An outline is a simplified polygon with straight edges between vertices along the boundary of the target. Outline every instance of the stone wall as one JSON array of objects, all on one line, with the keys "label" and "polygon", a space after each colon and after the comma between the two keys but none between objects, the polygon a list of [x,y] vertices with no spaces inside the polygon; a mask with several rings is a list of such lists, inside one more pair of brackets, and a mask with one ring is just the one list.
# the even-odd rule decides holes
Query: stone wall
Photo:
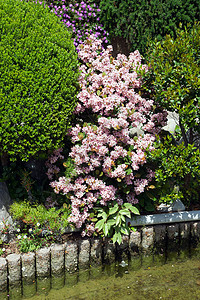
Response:
[{"label": "stone wall", "polygon": [[167,250],[168,258],[174,252],[179,256],[182,250],[190,251],[196,247],[199,241],[200,235],[200,222],[188,222],[186,223],[179,223],[167,225],[158,225],[139,228],[136,232],[132,232],[129,236],[124,236],[122,244],[114,246],[110,239],[98,239],[94,238],[86,239],[76,238],[69,240],[64,244],[60,245],[55,244],[48,248],[38,249],[35,253],[15,254],[11,254],[4,258],[0,258],[0,290],[5,291],[10,286],[21,285],[21,281],[33,282],[38,278],[56,276],[65,273],[63,272],[71,273],[104,264],[110,264],[116,261],[120,262],[133,261],[137,256],[142,255],[146,257],[154,255],[159,255],[163,258]]}]

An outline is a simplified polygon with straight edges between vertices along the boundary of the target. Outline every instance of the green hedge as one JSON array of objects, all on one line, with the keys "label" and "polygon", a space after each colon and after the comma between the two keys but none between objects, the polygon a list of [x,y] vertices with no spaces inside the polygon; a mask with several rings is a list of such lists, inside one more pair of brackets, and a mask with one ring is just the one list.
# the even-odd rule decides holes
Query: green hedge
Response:
[{"label": "green hedge", "polygon": [[179,27],[179,23],[186,25],[188,22],[193,24],[195,20],[199,21],[200,15],[200,0],[120,0],[119,1],[113,0],[103,0],[101,1],[92,1],[95,2],[99,2],[101,11],[101,20],[106,30],[110,33],[110,37],[120,36],[126,38],[130,45],[132,51],[137,49],[144,55],[148,41],[155,38],[159,40],[167,34],[174,36],[176,28]]},{"label": "green hedge", "polygon": [[28,158],[49,149],[53,149],[61,146],[67,129],[70,125],[70,119],[76,103],[76,96],[78,88],[78,80],[77,55],[70,34],[64,25],[60,22],[59,18],[42,5],[18,0],[0,0],[0,30],[1,34],[0,45],[1,58],[0,65],[0,154],[7,153],[12,161],[18,157],[23,160],[28,160]]}]

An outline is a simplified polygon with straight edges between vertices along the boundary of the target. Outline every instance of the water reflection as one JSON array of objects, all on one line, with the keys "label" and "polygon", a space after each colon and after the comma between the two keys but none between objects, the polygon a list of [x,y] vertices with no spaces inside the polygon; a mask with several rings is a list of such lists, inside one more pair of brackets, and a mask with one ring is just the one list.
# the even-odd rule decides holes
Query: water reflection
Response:
[{"label": "water reflection", "polygon": [[55,277],[41,279],[39,278],[31,283],[24,281],[16,287],[9,286],[9,290],[0,294],[0,300],[19,300],[23,299],[36,300],[44,300],[85,299],[89,300],[106,299],[132,299],[139,300],[146,299],[150,300],[163,299],[178,299],[183,300],[200,299],[200,246],[190,245],[190,248],[181,249],[172,243],[165,252],[159,253],[154,249],[153,255],[145,255],[145,253],[129,257],[123,257],[123,261],[117,261],[110,265],[106,265],[96,268],[92,267],[87,270],[80,271],[74,274],[64,273],[59,276]]}]

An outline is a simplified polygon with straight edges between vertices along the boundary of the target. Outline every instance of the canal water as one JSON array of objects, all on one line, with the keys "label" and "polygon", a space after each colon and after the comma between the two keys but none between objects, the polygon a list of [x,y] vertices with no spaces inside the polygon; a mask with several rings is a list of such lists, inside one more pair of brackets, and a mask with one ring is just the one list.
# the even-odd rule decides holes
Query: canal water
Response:
[{"label": "canal water", "polygon": [[74,274],[70,274],[66,273],[58,277],[53,277],[35,281],[30,284],[23,283],[17,287],[10,287],[8,292],[2,293],[0,295],[1,300],[65,300],[65,299],[78,300],[86,299],[89,300],[124,300],[128,299],[139,300],[155,300],[159,299],[180,300],[193,300],[200,299],[200,248],[196,248],[192,253],[182,251],[181,253],[172,252],[168,253],[167,258],[165,255],[137,256],[129,260],[122,260],[111,265],[107,265],[97,268],[91,268],[85,271],[80,271]]}]

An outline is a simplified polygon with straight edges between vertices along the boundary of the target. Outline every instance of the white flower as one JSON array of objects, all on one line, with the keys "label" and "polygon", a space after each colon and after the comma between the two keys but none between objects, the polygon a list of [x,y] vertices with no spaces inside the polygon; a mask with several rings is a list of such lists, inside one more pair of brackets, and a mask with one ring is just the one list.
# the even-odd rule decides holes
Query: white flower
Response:
[{"label": "white flower", "polygon": [[20,232],[20,229],[18,227],[17,232]]},{"label": "white flower", "polygon": [[20,239],[21,239],[21,235],[18,235],[17,238]]},{"label": "white flower", "polygon": [[4,248],[2,248],[2,250],[4,253],[6,249]]},{"label": "white flower", "polygon": [[29,230],[29,234],[30,233],[33,231],[31,227]]},{"label": "white flower", "polygon": [[40,225],[40,223],[37,223],[38,228]]},{"label": "white flower", "polygon": [[23,238],[26,239],[27,237],[27,235],[24,235]]}]

